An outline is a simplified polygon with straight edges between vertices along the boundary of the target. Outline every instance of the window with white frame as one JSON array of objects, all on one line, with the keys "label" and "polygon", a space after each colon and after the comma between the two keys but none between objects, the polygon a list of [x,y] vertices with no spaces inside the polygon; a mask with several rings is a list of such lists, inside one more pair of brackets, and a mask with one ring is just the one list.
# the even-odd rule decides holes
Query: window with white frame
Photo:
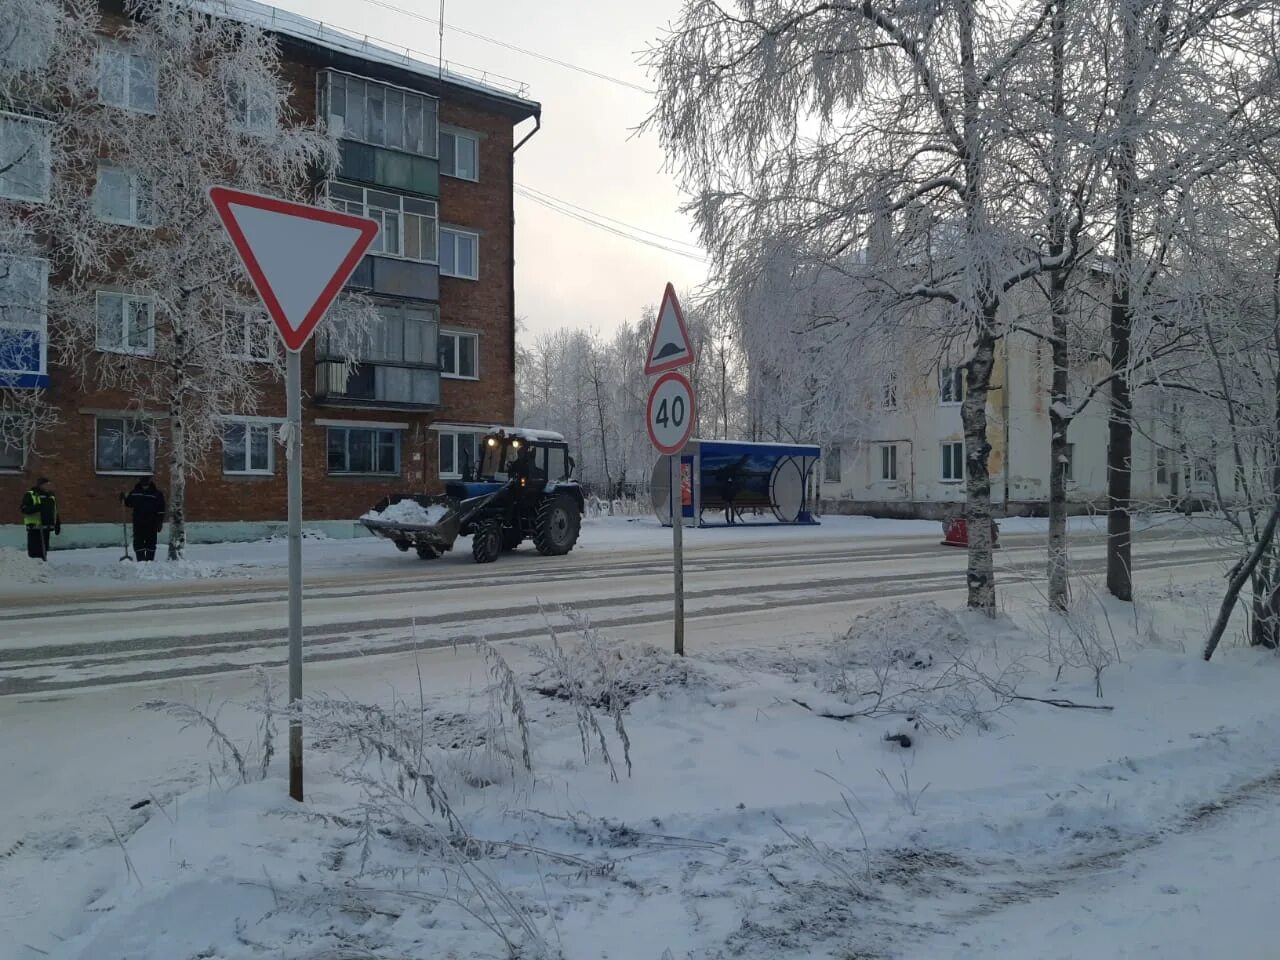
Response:
[{"label": "window with white frame", "polygon": [[275,356],[275,334],[271,320],[260,311],[244,308],[224,310],[223,319],[224,351],[229,356],[257,362],[271,362]]},{"label": "window with white frame", "polygon": [[1169,481],[1169,455],[1167,449],[1163,447],[1157,447],[1155,452],[1156,472],[1156,483],[1160,485],[1167,485]]},{"label": "window with white frame", "polygon": [[473,280],[478,279],[478,258],[479,234],[455,228],[440,227],[440,270],[443,275]]},{"label": "window with white frame", "polygon": [[439,335],[439,360],[442,376],[461,379],[478,379],[478,334],[460,331],[440,330]]},{"label": "window with white frame", "polygon": [[106,352],[146,355],[153,353],[155,333],[154,314],[154,302],[150,297],[109,291],[98,291],[96,297],[96,349]]},{"label": "window with white frame", "polygon": [[879,448],[879,480],[884,481],[897,481],[898,473],[897,446],[893,444],[881,444]]},{"label": "window with white frame", "polygon": [[940,385],[940,404],[959,404],[963,401],[964,381],[964,368],[956,366],[942,366],[939,371]]},{"label": "window with white frame", "polygon": [[1061,467],[1064,481],[1070,482],[1074,480],[1074,443],[1067,443],[1065,445],[1061,463]]},{"label": "window with white frame", "polygon": [[438,101],[434,98],[405,89],[335,71],[323,71],[322,78],[324,109],[332,132],[339,137],[360,141],[377,146],[389,147],[428,157],[437,157],[437,125]]},{"label": "window with white frame", "polygon": [[1213,464],[1211,458],[1199,457],[1194,459],[1194,479],[1197,484],[1208,484],[1212,482]]},{"label": "window with white frame", "polygon": [[155,226],[154,208],[149,185],[137,172],[99,165],[93,198],[95,214],[100,221],[136,226]]},{"label": "window with white frame", "polygon": [[253,84],[244,78],[229,78],[226,83],[226,101],[227,117],[231,126],[245,132],[257,134],[270,133],[275,127],[277,117],[276,112],[275,91],[262,84]]},{"label": "window with white frame", "polygon": [[46,371],[48,261],[36,258],[0,257],[0,387],[21,385],[23,378],[44,375]]},{"label": "window with white frame", "polygon": [[224,423],[222,439],[223,453],[223,473],[230,475],[271,475],[274,471],[274,451],[273,438],[275,431],[275,424],[266,421],[252,420],[237,421],[229,420]]},{"label": "window with white frame", "polygon": [[842,464],[841,449],[839,445],[834,444],[825,448],[822,455],[823,467],[823,482],[839,483],[841,480]]},{"label": "window with white frame", "polygon": [[150,475],[154,468],[154,435],[150,421],[126,417],[96,417],[95,422],[95,471],[101,474],[121,474]]},{"label": "window with white frame", "polygon": [[25,467],[26,453],[26,424],[15,415],[0,416],[0,472],[13,472],[20,471]]},{"label": "window with white frame", "polygon": [[400,470],[400,431],[396,429],[327,427],[327,468],[330,475],[350,474],[369,475],[398,475]]},{"label": "window with white frame", "polygon": [[883,385],[882,400],[882,407],[885,409],[896,409],[898,405],[898,378],[896,372],[890,372],[886,377]]},{"label": "window with white frame", "polygon": [[463,431],[448,431],[442,430],[439,434],[439,476],[443,479],[457,479],[465,473],[472,473],[479,462],[483,433]]},{"label": "window with white frame", "polygon": [[965,479],[964,450],[964,441],[949,441],[941,443],[941,475],[940,479],[944,482],[959,482]]},{"label": "window with white frame", "polygon": [[332,181],[327,188],[330,203],[334,208],[359,216],[366,216],[379,222],[380,230],[370,249],[371,253],[397,257],[422,262],[437,262],[437,206],[434,201]]},{"label": "window with white frame", "polygon": [[440,173],[447,176],[474,181],[478,181],[478,151],[479,139],[475,134],[455,129],[442,128],[439,135],[440,157]]},{"label": "window with white frame", "polygon": [[51,124],[41,119],[0,112],[0,197],[21,201],[42,202],[49,200],[51,180]]},{"label": "window with white frame", "polygon": [[99,100],[107,105],[140,112],[154,113],[156,108],[157,86],[157,67],[156,62],[145,55],[113,42],[103,41],[98,50],[99,78]]}]

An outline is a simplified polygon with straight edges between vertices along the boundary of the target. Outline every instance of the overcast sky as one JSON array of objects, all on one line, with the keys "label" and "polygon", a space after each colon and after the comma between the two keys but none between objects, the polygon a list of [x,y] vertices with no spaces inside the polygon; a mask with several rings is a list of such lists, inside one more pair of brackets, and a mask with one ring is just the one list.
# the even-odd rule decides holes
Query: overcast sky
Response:
[{"label": "overcast sky", "polygon": [[[632,131],[648,112],[651,96],[445,29],[444,60],[527,82],[529,97],[543,104],[543,128],[516,156],[516,182],[655,234],[695,244],[689,221],[677,210],[681,200],[670,176],[663,172],[663,156],[654,136],[634,137]],[[516,195],[516,311],[532,333],[565,325],[611,331],[621,320],[638,318],[644,305],[658,303],[667,280],[687,289],[706,276],[701,262],[624,239],[573,220]],[[676,14],[680,0],[648,0],[642,3],[597,0],[445,0],[445,22],[646,87],[650,84],[635,57]],[[439,28],[367,0],[267,0],[281,7],[330,24],[435,55]],[[438,18],[440,0],[388,0],[388,4]]]}]

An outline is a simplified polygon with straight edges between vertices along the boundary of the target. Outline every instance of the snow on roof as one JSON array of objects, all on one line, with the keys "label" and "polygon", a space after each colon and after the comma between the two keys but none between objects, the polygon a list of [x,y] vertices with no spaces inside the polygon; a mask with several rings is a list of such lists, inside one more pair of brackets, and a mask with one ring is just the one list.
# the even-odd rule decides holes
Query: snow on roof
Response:
[{"label": "snow on roof", "polygon": [[469,89],[525,109],[534,115],[540,111],[540,105],[528,98],[528,85],[497,74],[439,61],[427,54],[368,36],[358,34],[253,0],[189,0],[195,8],[210,14],[257,26],[269,32],[309,42],[328,49],[372,62],[394,66],[427,77]]},{"label": "snow on roof", "polygon": [[507,435],[531,441],[542,441],[565,442],[565,437],[561,433],[553,431],[520,427],[493,427],[492,432],[502,431]]}]

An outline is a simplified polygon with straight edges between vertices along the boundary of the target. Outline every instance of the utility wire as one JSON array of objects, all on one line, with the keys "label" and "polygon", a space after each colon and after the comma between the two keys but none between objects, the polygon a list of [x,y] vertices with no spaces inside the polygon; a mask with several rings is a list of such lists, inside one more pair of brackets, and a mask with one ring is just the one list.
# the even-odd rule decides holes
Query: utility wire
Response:
[{"label": "utility wire", "polygon": [[[484,35],[456,25],[450,24],[446,27],[451,31],[486,42],[601,80],[651,96],[655,91],[635,83],[585,67],[502,40]],[[398,6],[385,0],[363,0],[361,1],[426,23],[443,27],[440,21],[418,12]]]},{"label": "utility wire", "polygon": [[702,249],[696,244],[654,232],[578,205],[563,199],[520,183],[516,182],[515,186],[527,195],[531,193],[579,212],[585,215],[612,223],[631,231],[643,234],[662,242],[690,248],[698,251]]},{"label": "utility wire", "polygon": [[704,263],[708,262],[704,256],[676,248],[626,231],[578,212],[570,208],[531,192],[525,188],[516,187],[515,192],[529,200],[564,216],[627,240],[655,248],[679,256]]}]

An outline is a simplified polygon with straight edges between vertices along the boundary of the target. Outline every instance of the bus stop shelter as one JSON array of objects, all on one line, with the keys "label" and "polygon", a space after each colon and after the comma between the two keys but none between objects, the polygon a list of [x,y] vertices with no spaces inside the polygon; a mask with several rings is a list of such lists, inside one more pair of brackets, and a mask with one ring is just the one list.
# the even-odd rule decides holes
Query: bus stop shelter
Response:
[{"label": "bus stop shelter", "polygon": [[[821,449],[818,445],[692,439],[680,456],[682,517],[686,526],[714,526],[763,523],[816,524]],[[670,525],[670,457],[661,457],[654,469],[651,485],[653,508],[663,525]]]}]

